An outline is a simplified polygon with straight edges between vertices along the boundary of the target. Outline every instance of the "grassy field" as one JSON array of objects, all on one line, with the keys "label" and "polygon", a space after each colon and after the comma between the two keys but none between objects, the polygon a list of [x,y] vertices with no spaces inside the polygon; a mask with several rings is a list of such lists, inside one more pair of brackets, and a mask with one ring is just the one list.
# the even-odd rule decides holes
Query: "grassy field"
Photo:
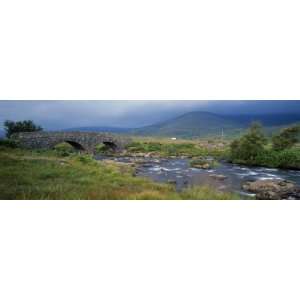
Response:
[{"label": "grassy field", "polygon": [[228,156],[229,152],[229,142],[215,139],[198,140],[185,140],[183,139],[173,140],[165,138],[135,138],[133,143],[127,146],[127,153],[151,153],[158,156],[165,157],[180,156],[195,157],[210,156],[218,158],[224,158]]},{"label": "grassy field", "polygon": [[239,197],[235,194],[219,192],[207,186],[199,187],[192,187],[185,190],[180,193],[176,192],[174,186],[170,184],[159,184],[146,179],[133,176],[133,167],[127,164],[97,161],[86,155],[73,154],[69,155],[60,151],[32,151],[1,146],[0,149],[0,199],[146,199],[217,199],[238,199]]}]

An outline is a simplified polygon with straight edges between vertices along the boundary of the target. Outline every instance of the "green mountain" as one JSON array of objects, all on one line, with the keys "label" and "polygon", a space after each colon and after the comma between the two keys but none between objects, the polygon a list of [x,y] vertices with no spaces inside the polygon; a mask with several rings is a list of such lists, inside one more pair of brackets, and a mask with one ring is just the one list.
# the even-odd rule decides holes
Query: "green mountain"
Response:
[{"label": "green mountain", "polygon": [[270,135],[275,132],[279,131],[281,128],[289,126],[296,123],[300,123],[300,114],[275,114],[253,115],[233,114],[235,115],[222,115],[208,112],[197,111],[184,114],[178,117],[159,123],[152,125],[139,128],[129,128],[111,127],[95,126],[66,129],[64,131],[84,131],[105,132],[129,135],[166,137],[189,138],[222,137],[222,133],[225,138],[232,138],[238,136],[248,128],[252,122],[259,121],[264,127],[266,134]]},{"label": "green mountain", "polygon": [[133,129],[131,128],[112,127],[102,126],[87,126],[85,127],[77,127],[64,129],[63,131],[72,131],[91,132],[101,132],[114,133],[118,133],[120,134],[129,132]]},{"label": "green mountain", "polygon": [[224,115],[220,115],[208,112],[201,112],[190,112],[173,119],[161,123],[132,130],[131,133],[135,135],[146,136],[176,137],[181,138],[216,137],[221,137],[223,133],[225,137],[232,137],[240,135],[254,121],[258,121],[262,123],[268,134],[295,123],[300,122],[300,115]]}]

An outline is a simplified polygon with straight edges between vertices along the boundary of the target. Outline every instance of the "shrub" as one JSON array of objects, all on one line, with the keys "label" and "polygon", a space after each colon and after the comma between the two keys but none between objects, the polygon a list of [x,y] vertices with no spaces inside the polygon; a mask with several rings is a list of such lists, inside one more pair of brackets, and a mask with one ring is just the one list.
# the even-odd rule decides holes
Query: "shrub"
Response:
[{"label": "shrub", "polygon": [[14,122],[15,121],[6,120],[4,123],[4,125],[6,133],[6,137],[9,138],[12,134],[22,132],[28,132],[41,131],[43,130],[41,126],[36,125],[33,121],[29,120]]},{"label": "shrub", "polygon": [[74,149],[70,144],[66,143],[62,143],[57,145],[54,147],[54,149],[56,153],[57,154],[62,157],[65,157],[70,155],[74,153],[75,151]]},{"label": "shrub", "polygon": [[258,123],[253,123],[247,133],[239,139],[233,141],[230,146],[231,152],[231,156],[232,160],[244,161],[250,164],[256,162],[257,157],[260,153],[264,151],[264,146],[267,142],[267,141],[262,130],[262,126]]},{"label": "shrub", "polygon": [[0,140],[0,146],[11,148],[17,148],[18,146],[16,142],[8,139],[3,139],[5,140]]},{"label": "shrub", "polygon": [[293,146],[298,142],[298,138],[300,131],[300,126],[298,125],[299,126],[294,126],[283,129],[280,133],[276,135],[272,138],[273,148],[275,151],[279,151],[291,148]]},{"label": "shrub", "polygon": [[257,154],[254,164],[264,166],[273,167],[277,168],[279,165],[279,160],[278,153],[274,152],[276,151],[268,150],[264,150]]},{"label": "shrub", "polygon": [[255,161],[254,160],[254,164],[264,166],[277,168],[281,168],[300,169],[300,150],[296,149],[288,149],[281,151],[276,151],[272,149],[265,149],[258,154]]},{"label": "shrub", "polygon": [[278,157],[279,155],[278,161],[279,159],[279,167],[283,168],[287,168],[300,169],[300,151],[297,149],[286,149],[286,150],[279,152]]}]

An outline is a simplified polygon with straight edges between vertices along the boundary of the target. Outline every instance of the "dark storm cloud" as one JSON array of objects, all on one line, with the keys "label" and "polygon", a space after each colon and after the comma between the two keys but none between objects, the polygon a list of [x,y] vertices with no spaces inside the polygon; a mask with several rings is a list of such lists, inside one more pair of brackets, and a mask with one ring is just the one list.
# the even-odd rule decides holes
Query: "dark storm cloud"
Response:
[{"label": "dark storm cloud", "polygon": [[155,123],[192,111],[207,111],[222,114],[252,114],[275,113],[300,113],[300,101],[0,101],[0,119],[1,125],[5,119],[16,120],[31,119],[48,129],[58,129],[82,126],[107,126],[138,127]]}]

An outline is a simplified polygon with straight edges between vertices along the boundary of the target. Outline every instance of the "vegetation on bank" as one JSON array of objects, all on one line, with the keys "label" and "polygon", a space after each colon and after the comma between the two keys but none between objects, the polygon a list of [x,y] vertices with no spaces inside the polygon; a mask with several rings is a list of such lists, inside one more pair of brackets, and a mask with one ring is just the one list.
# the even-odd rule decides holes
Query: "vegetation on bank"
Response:
[{"label": "vegetation on bank", "polygon": [[[236,193],[232,193],[224,192],[217,191],[211,187],[206,185],[202,186],[196,186],[190,187],[182,191],[180,195],[182,199],[200,199],[198,200],[204,199],[225,200],[240,200],[241,196],[240,195]],[[248,197],[243,197],[246,198]]]},{"label": "vegetation on bank", "polygon": [[105,161],[96,161],[87,155],[73,154],[67,154],[56,149],[51,151],[47,150],[32,151],[16,148],[9,148],[6,146],[0,146],[0,199],[146,199],[217,199],[238,199],[237,195],[231,193],[221,192],[217,191],[210,187],[204,186],[191,187],[178,194],[173,185],[156,183],[148,179],[134,176],[134,168],[127,164]]},{"label": "vegetation on bank", "polygon": [[211,144],[204,145],[199,142],[192,142],[194,143],[184,141],[176,142],[172,142],[164,140],[158,141],[149,141],[135,141],[129,145],[128,145],[126,150],[129,154],[140,153],[151,153],[151,154],[163,157],[181,156],[192,157],[200,157],[209,156],[218,158],[225,157],[228,153],[228,149],[223,145],[215,147],[212,140]]},{"label": "vegetation on bank", "polygon": [[230,158],[232,162],[241,164],[262,166],[279,168],[300,169],[300,148],[296,146],[299,139],[300,128],[299,126],[295,126],[283,129],[281,132],[275,135],[269,141],[264,134],[262,126],[258,123],[253,123],[248,132],[239,139],[233,141],[230,146]]}]

